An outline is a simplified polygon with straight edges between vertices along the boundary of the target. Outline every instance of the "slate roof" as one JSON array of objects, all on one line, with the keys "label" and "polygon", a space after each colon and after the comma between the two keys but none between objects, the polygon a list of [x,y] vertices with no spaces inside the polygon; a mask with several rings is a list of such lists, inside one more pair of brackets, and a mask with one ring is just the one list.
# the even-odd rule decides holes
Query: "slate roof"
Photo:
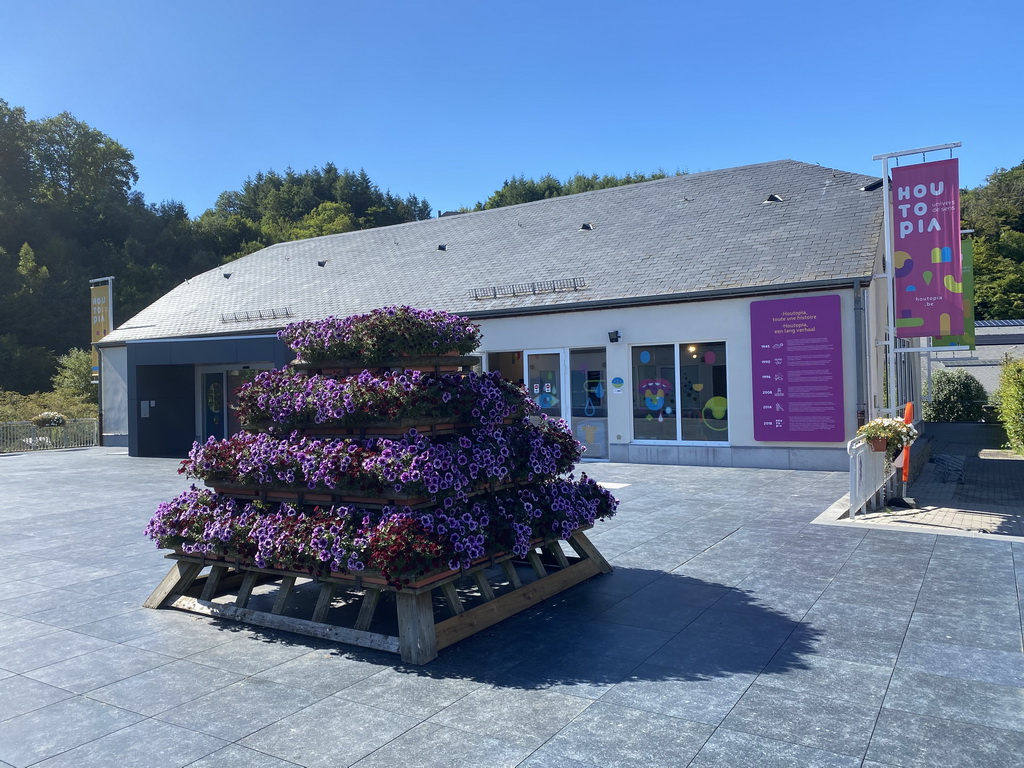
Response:
[{"label": "slate roof", "polygon": [[[882,225],[882,193],[875,178],[788,160],[680,176],[491,210],[274,245],[188,280],[120,326],[102,341],[107,344],[141,339],[251,333],[276,329],[293,320],[352,314],[395,303],[481,316],[578,309],[693,299],[717,295],[769,292],[771,288],[847,285],[856,277],[869,278],[875,270]],[[542,283],[538,294],[472,297],[472,289],[486,289],[580,278],[586,288],[553,292]],[[773,194],[782,202],[764,202]]]}]

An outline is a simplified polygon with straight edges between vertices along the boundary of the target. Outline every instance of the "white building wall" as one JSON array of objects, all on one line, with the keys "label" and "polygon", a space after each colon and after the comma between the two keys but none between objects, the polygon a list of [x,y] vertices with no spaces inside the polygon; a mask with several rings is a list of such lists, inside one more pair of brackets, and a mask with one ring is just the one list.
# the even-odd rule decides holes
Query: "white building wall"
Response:
[{"label": "white building wall", "polygon": [[[749,310],[751,301],[812,295],[803,293],[640,307],[481,320],[482,339],[481,352],[604,347],[607,352],[607,374],[609,382],[618,375],[626,381],[620,393],[609,387],[608,416],[610,455],[613,460],[652,463],[842,470],[849,469],[845,443],[783,443],[755,441],[754,428],[750,319]],[[639,345],[716,342],[726,342],[729,413],[728,443],[657,443],[633,441],[632,431],[633,383],[631,379],[631,347]],[[822,292],[841,296],[844,415],[844,432],[849,440],[857,429],[857,373],[854,292],[848,289]],[[619,330],[622,341],[609,343],[608,332]],[[866,349],[875,347],[870,335],[865,340]]]}]

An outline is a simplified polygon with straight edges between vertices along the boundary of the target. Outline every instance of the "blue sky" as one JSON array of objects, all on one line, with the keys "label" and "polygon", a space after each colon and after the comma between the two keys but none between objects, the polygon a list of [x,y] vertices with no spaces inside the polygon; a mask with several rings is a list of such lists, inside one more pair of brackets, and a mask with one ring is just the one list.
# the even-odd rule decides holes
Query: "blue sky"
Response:
[{"label": "blue sky", "polygon": [[259,170],[306,169],[328,163],[366,171],[378,185],[400,195],[415,193],[441,211],[483,200],[508,177],[714,169],[787,158],[868,174],[880,175],[876,154],[961,140],[961,186],[976,187],[997,167],[1012,167],[1024,160],[1024,66],[1020,51],[1024,14],[1020,0],[811,2],[747,0],[647,2],[553,0],[410,2],[179,0],[173,3],[132,0],[0,0],[0,97],[36,119],[68,111],[132,150],[146,201],[179,200],[196,216]]}]

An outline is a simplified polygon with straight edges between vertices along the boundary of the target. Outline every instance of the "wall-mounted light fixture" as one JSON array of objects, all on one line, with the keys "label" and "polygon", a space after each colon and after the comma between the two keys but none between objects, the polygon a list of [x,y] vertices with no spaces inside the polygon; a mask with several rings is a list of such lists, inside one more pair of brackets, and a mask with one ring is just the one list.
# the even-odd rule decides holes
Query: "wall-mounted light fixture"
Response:
[{"label": "wall-mounted light fixture", "polygon": [[608,332],[608,338],[611,343],[615,343],[620,341],[621,335],[617,329],[613,331]]}]

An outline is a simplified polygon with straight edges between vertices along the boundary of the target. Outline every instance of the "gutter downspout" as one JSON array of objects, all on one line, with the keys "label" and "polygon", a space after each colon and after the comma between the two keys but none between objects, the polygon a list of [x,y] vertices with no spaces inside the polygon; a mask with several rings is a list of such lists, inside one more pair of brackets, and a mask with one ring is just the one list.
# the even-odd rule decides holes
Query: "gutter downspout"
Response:
[{"label": "gutter downspout", "polygon": [[866,423],[867,408],[866,397],[866,376],[865,341],[866,335],[864,297],[864,288],[861,284],[861,278],[854,278],[853,294],[855,338],[856,396],[857,418],[857,426],[859,427]]}]

